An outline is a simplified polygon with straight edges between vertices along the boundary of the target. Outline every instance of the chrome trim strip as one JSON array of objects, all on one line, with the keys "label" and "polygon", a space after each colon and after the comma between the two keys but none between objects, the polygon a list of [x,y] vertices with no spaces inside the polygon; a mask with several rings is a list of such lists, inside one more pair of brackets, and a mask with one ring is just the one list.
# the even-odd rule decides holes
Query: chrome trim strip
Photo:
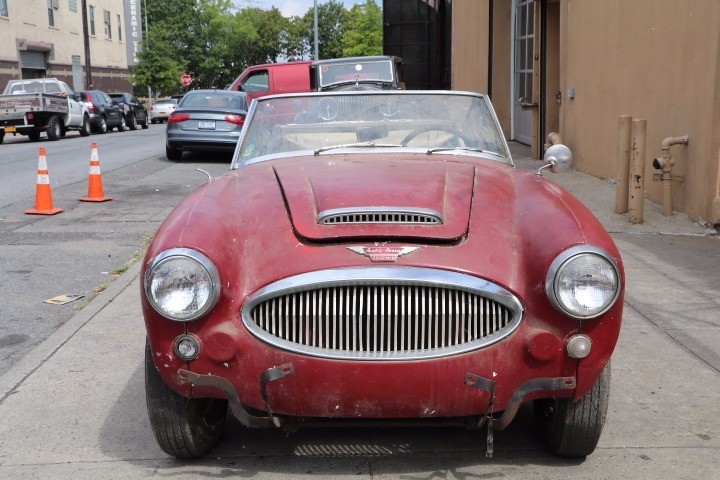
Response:
[{"label": "chrome trim strip", "polygon": [[[583,320],[587,320],[596,318],[607,312],[615,303],[620,293],[622,285],[622,280],[617,262],[608,252],[601,248],[589,245],[579,245],[570,248],[560,253],[553,261],[550,266],[546,275],[545,284],[546,293],[551,303],[556,310],[574,319]],[[615,271],[617,282],[616,292],[613,298],[603,310],[595,314],[586,316],[580,316],[568,311],[562,306],[557,298],[556,291],[556,277],[557,273],[562,266],[567,261],[574,257],[583,254],[594,254],[600,256],[609,262]]]},{"label": "chrome trim strip", "polygon": [[[170,320],[181,322],[187,322],[195,320],[203,316],[214,308],[218,301],[220,296],[221,285],[218,270],[212,261],[206,256],[198,251],[186,248],[172,248],[162,252],[154,257],[149,263],[145,272],[144,283],[144,292],[150,304],[157,313]],[[203,308],[199,310],[191,317],[183,319],[178,319],[172,318],[166,315],[158,309],[153,301],[150,292],[150,278],[154,269],[162,263],[175,257],[188,257],[198,262],[207,272],[212,281],[212,293],[210,299]]]},{"label": "chrome trim strip", "polygon": [[[391,221],[379,222],[347,222],[352,224],[359,223],[380,223],[403,224],[419,224],[423,225],[432,224],[444,224],[443,216],[439,212],[429,209],[410,207],[369,206],[366,207],[358,207],[331,209],[320,212],[317,216],[317,223],[320,224],[326,223],[331,218],[341,216],[372,215],[382,214],[383,215],[420,216],[435,220],[434,221],[422,222],[395,222]],[[333,225],[338,224],[348,224],[342,222],[332,223],[327,223]]]},{"label": "chrome trim strip", "polygon": [[[437,358],[465,353],[494,344],[513,333],[524,319],[524,308],[519,299],[503,287],[477,277],[455,272],[419,267],[372,267],[351,267],[316,271],[285,278],[266,286],[249,296],[241,311],[242,321],[251,333],[259,339],[277,348],[315,357],[346,360],[404,360],[415,360]],[[305,291],[317,291],[322,288],[375,285],[383,289],[397,285],[412,287],[422,286],[453,289],[459,291],[453,298],[454,303],[463,292],[480,295],[504,306],[514,313],[512,321],[501,331],[464,344],[448,347],[438,344],[440,339],[434,338],[435,345],[424,345],[423,349],[401,352],[372,353],[343,350],[332,351],[314,346],[307,346],[275,337],[256,324],[250,316],[255,306],[272,298]],[[355,316],[349,324],[352,329],[353,344],[361,348],[368,348],[374,339],[357,337],[359,317]],[[436,328],[430,325],[426,326],[421,314],[413,317],[416,346],[418,339],[418,328]],[[414,295],[417,313],[418,298]],[[317,318],[313,316],[313,322],[317,322]],[[378,305],[371,305],[375,310]],[[362,296],[358,302],[363,303]]]}]

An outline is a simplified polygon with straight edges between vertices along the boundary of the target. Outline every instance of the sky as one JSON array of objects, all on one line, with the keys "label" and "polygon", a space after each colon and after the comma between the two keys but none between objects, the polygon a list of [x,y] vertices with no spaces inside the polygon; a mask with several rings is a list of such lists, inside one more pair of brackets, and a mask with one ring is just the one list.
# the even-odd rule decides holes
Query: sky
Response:
[{"label": "sky", "polygon": [[[265,9],[269,9],[274,6],[278,8],[285,17],[304,15],[314,4],[314,0],[233,0],[233,2],[238,8],[253,7],[257,7]],[[357,4],[364,4],[366,0],[340,0],[348,9]],[[382,4],[382,0],[377,0],[376,2],[380,7]],[[319,4],[325,3],[326,0],[317,0]]]}]

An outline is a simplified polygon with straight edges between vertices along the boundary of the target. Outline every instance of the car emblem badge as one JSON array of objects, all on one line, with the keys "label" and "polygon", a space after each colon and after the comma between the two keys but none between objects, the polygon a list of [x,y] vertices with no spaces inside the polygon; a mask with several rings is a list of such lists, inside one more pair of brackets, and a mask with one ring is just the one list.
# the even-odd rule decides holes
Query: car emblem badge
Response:
[{"label": "car emblem badge", "polygon": [[395,262],[399,256],[405,255],[413,252],[419,249],[419,247],[410,247],[406,246],[400,247],[378,246],[368,247],[355,246],[351,247],[347,247],[347,249],[353,252],[370,258],[371,261],[376,262]]}]

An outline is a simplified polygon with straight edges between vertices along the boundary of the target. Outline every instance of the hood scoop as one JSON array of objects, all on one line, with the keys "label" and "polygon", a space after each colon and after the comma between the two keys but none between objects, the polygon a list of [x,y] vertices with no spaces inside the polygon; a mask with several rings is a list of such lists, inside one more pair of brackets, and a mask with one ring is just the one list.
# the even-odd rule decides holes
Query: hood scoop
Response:
[{"label": "hood scoop", "polygon": [[340,225],[373,224],[416,225],[440,225],[444,223],[440,213],[427,209],[396,207],[354,207],[356,208],[337,209],[327,210],[319,213],[317,219],[317,223],[323,225]]},{"label": "hood scoop", "polygon": [[405,241],[456,242],[467,233],[474,186],[474,167],[464,164],[417,159],[383,159],[375,155],[367,159],[353,157],[352,161],[320,160],[280,164],[273,167],[285,199],[291,221],[298,236],[315,241],[349,241],[356,239],[383,241],[398,239]]}]

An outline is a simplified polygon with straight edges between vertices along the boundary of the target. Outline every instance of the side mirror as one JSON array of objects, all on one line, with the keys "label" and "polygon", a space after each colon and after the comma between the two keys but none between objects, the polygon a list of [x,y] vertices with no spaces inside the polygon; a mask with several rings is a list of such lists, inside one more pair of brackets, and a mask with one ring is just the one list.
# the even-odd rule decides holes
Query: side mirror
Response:
[{"label": "side mirror", "polygon": [[571,151],[567,146],[560,144],[556,144],[547,149],[542,160],[546,163],[536,172],[539,176],[544,169],[549,169],[555,173],[560,173],[569,170],[572,164],[573,156]]}]

